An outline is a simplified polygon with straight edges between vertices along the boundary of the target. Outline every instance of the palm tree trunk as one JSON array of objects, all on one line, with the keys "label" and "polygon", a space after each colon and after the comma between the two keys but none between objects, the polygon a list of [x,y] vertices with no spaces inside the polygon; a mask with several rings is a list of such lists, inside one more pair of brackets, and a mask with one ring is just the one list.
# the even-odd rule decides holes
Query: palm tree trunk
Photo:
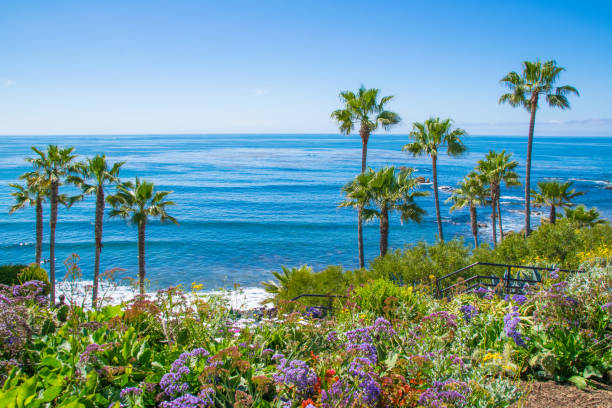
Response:
[{"label": "palm tree trunk", "polygon": [[367,147],[369,139],[370,134],[370,130],[366,124],[362,124],[360,130],[360,136],[362,140],[362,155],[361,172],[364,173],[366,169],[367,153]]},{"label": "palm tree trunk", "polygon": [[388,209],[386,206],[382,206],[380,213],[380,255],[383,256],[387,253],[388,247],[389,221],[388,214]]},{"label": "palm tree trunk", "polygon": [[139,286],[140,294],[144,296],[145,290],[144,291],[145,268],[145,232],[146,220],[139,223],[138,228],[138,250],[139,272]]},{"label": "palm tree trunk", "polygon": [[40,266],[42,250],[43,236],[43,214],[42,199],[40,195],[41,194],[37,194],[36,205],[36,248],[35,252],[36,262],[37,266]]},{"label": "palm tree trunk", "polygon": [[438,233],[440,241],[444,241],[440,211],[438,192],[437,173],[437,156],[432,154],[432,165],[433,181],[433,185],[435,205],[436,214],[438,229]]},{"label": "palm tree trunk", "polygon": [[363,233],[362,207],[358,207],[358,247],[359,261],[359,265],[360,269],[365,267],[364,256]]},{"label": "palm tree trunk", "polygon": [[[358,241],[359,263],[359,267],[364,269],[365,265],[364,249],[363,240],[363,227],[362,208],[358,208]],[[362,140],[362,154],[361,173],[364,173],[366,169],[367,153],[367,145],[369,140],[370,132],[368,126],[363,122],[360,129],[360,136]]]},{"label": "palm tree trunk", "polygon": [[496,223],[496,201],[495,192],[494,186],[491,186],[491,216],[492,234],[494,246],[495,248],[497,244]]},{"label": "palm tree trunk", "polygon": [[500,201],[500,195],[498,192],[497,197],[497,207],[498,215],[499,229],[500,243],[503,241],[504,237],[503,229],[502,224],[502,217]]},{"label": "palm tree trunk", "polygon": [[50,239],[49,243],[50,247],[50,260],[49,258],[50,265],[49,274],[51,287],[50,290],[50,304],[55,305],[55,236],[58,212],[58,193],[59,187],[57,182],[53,182],[51,185],[51,196],[50,231]]},{"label": "palm tree trunk", "polygon": [[526,164],[525,187],[525,238],[530,234],[530,186],[531,164],[531,160],[533,141],[536,111],[538,100],[538,93],[531,96],[531,104],[530,119],[528,139]]},{"label": "palm tree trunk", "polygon": [[556,220],[556,209],[554,205],[551,205],[550,215],[549,216],[549,220],[551,224],[555,224]]},{"label": "palm tree trunk", "polygon": [[478,234],[477,215],[477,211],[475,205],[471,204],[470,205],[470,214],[471,228],[474,239],[474,248],[478,248]]},{"label": "palm tree trunk", "polygon": [[97,303],[99,286],[100,260],[102,245],[102,233],[104,209],[105,206],[103,186],[99,185],[97,189],[96,200],[95,229],[94,233],[95,235],[95,256],[94,271],[93,284],[92,305],[93,309],[97,307]]}]

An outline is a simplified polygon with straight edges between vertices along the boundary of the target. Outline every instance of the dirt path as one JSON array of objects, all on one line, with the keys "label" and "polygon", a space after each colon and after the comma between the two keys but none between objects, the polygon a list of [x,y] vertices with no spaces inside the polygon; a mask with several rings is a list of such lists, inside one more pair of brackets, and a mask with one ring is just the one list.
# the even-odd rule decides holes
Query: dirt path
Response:
[{"label": "dirt path", "polygon": [[596,389],[591,389],[583,391],[571,385],[561,385],[554,382],[534,382],[525,384],[528,394],[510,408],[612,408],[612,386],[602,385]]}]

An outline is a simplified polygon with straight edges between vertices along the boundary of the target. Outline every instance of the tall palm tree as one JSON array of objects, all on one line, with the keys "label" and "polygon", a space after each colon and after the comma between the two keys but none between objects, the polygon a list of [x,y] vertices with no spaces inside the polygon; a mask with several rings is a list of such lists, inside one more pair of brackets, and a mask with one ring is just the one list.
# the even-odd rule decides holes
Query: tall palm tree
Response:
[{"label": "tall palm tree", "polygon": [[499,202],[501,185],[503,182],[508,187],[520,185],[517,173],[513,170],[518,166],[518,162],[511,159],[513,153],[506,153],[505,149],[498,153],[491,150],[486,155],[484,160],[479,160],[476,168],[483,184],[489,187],[492,227],[492,234],[494,246],[497,246],[496,221],[496,214],[499,210],[499,216],[500,240],[503,240],[503,230],[501,220],[501,207]]},{"label": "tall palm tree", "polygon": [[573,207],[575,205],[571,202],[575,197],[582,196],[584,192],[578,192],[574,189],[570,189],[572,185],[571,181],[562,183],[557,181],[540,181],[537,185],[540,191],[532,190],[531,194],[534,200],[534,206],[550,206],[549,222],[553,225],[556,221],[556,207],[565,208]]},{"label": "tall palm tree", "polygon": [[[353,131],[356,125],[359,125],[359,132],[362,142],[362,154],[361,173],[366,172],[367,147],[370,136],[379,126],[386,130],[399,123],[401,119],[397,113],[385,109],[385,105],[392,100],[393,96],[385,96],[378,99],[380,90],[375,88],[367,89],[362,85],[356,93],[349,91],[344,91],[339,94],[340,98],[343,104],[343,108],[332,112],[331,117],[338,122],[341,133],[348,135]],[[362,211],[358,207],[358,240],[359,262],[361,269],[365,266],[364,259],[363,242]]]},{"label": "tall palm tree", "polygon": [[[77,172],[79,167],[75,161],[74,147],[60,148],[56,145],[49,145],[45,152],[34,147],[31,149],[39,156],[32,158],[25,159],[34,165],[36,171],[38,171],[48,187],[50,196],[50,238],[49,242],[50,250],[50,255],[49,259],[50,265],[49,271],[51,287],[50,292],[50,301],[53,305],[55,301],[55,236],[58,213],[58,205],[62,200],[59,190],[60,186],[66,183],[67,177]],[[75,200],[71,199],[70,204]]]},{"label": "tall palm tree", "polygon": [[514,107],[524,107],[530,114],[530,118],[528,138],[525,180],[525,238],[530,234],[530,192],[531,160],[536,112],[539,106],[539,97],[544,96],[549,107],[556,107],[563,110],[571,108],[567,97],[572,93],[579,95],[578,91],[574,87],[567,85],[555,86],[561,72],[565,71],[565,68],[557,66],[556,61],[552,60],[543,63],[539,61],[532,62],[528,61],[523,61],[523,70],[521,74],[512,71],[499,81],[511,91],[502,95],[499,100],[499,104],[508,103]]},{"label": "tall palm tree", "polygon": [[41,260],[43,237],[43,203],[47,195],[47,191],[40,183],[41,179],[39,178],[31,177],[26,179],[26,185],[24,186],[17,184],[11,184],[9,185],[15,189],[11,194],[17,202],[10,208],[9,213],[11,214],[18,210],[22,209],[26,206],[34,206],[36,209],[36,241],[35,254],[36,264],[40,265]]},{"label": "tall palm tree", "polygon": [[559,215],[559,218],[566,218],[572,221],[577,223],[581,227],[593,227],[597,225],[602,225],[609,224],[608,220],[600,218],[600,214],[598,210],[594,207],[588,209],[583,205],[581,204],[574,208],[565,208],[565,215]]},{"label": "tall palm tree", "polygon": [[442,120],[438,117],[431,117],[423,123],[417,122],[413,123],[413,130],[409,133],[414,142],[405,145],[402,150],[410,152],[414,156],[429,155],[432,161],[433,185],[439,240],[444,241],[438,194],[437,162],[438,156],[438,152],[441,148],[446,147],[449,156],[457,156],[465,152],[466,148],[461,139],[467,133],[462,129],[452,129],[452,120],[448,119]]},{"label": "tall palm tree", "polygon": [[477,207],[484,205],[486,201],[486,197],[489,193],[483,184],[482,181],[475,172],[470,172],[459,184],[459,188],[455,189],[447,201],[448,202],[454,202],[450,209],[451,212],[461,208],[469,207],[471,227],[474,240],[474,248],[478,247],[478,234],[477,211]]},{"label": "tall palm tree", "polygon": [[103,221],[105,206],[105,187],[119,183],[119,173],[121,166],[126,162],[116,162],[112,166],[108,163],[104,154],[89,158],[80,166],[81,174],[77,176],[73,176],[70,181],[81,188],[85,195],[96,194],[95,225],[94,229],[95,245],[95,254],[92,301],[92,307],[96,308],[98,294],[100,265],[100,261],[102,246],[102,239]]},{"label": "tall palm tree", "polygon": [[408,221],[421,222],[424,211],[413,201],[416,197],[428,195],[426,192],[414,191],[418,186],[417,180],[412,176],[413,170],[407,169],[396,172],[395,167],[386,167],[377,171],[370,170],[359,175],[342,188],[348,199],[341,203],[341,207],[356,207],[362,209],[364,220],[368,221],[379,218],[380,226],[380,255],[384,256],[388,250],[389,216],[390,211],[398,211],[401,216],[401,221]]},{"label": "tall palm tree", "polygon": [[140,295],[144,294],[145,264],[145,245],[146,225],[150,217],[159,217],[161,222],[168,221],[178,224],[175,218],[167,214],[166,207],[176,204],[173,201],[164,201],[171,191],[155,191],[154,184],[143,180],[141,181],[137,176],[135,183],[129,182],[118,184],[116,194],[107,197],[107,202],[113,206],[109,216],[113,217],[117,216],[125,219],[129,219],[131,223],[136,224],[138,228],[138,250],[139,272],[139,281]]}]

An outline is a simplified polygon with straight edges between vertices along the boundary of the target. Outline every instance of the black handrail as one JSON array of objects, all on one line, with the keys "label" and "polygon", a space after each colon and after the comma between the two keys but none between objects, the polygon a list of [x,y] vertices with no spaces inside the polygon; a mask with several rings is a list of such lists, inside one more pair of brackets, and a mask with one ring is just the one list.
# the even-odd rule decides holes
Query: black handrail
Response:
[{"label": "black handrail", "polygon": [[[538,280],[528,279],[519,279],[511,277],[511,268],[537,271],[540,270],[567,272],[570,273],[576,273],[580,271],[546,267],[530,266],[522,265],[502,264],[486,262],[477,262],[455,271],[436,279],[436,293],[437,297],[441,297],[451,289],[459,285],[478,279],[498,279],[504,282],[507,291],[512,290],[521,289],[520,286],[511,285],[512,282],[531,283],[538,283]],[[507,272],[505,277],[493,276],[475,275],[459,283],[454,284],[442,289],[440,283],[444,280],[479,265],[507,268]],[[482,283],[478,283],[482,286],[487,286],[492,287],[497,285]],[[471,285],[468,289],[469,291],[475,286]]]},{"label": "black handrail", "polygon": [[529,266],[521,265],[501,264],[485,262],[477,262],[462,268],[458,270],[438,278],[438,280],[442,280],[455,275],[466,270],[478,265],[484,265],[489,266],[517,268],[521,269],[540,270],[547,270],[551,271],[558,270],[561,272],[568,272],[572,273],[577,271],[562,269],[545,267]]},{"label": "black handrail", "polygon": [[322,298],[326,298],[328,299],[326,307],[325,305],[319,305],[313,306],[321,309],[325,309],[330,311],[330,313],[333,309],[333,305],[332,304],[334,299],[339,298],[345,298],[348,296],[344,295],[321,294],[301,294],[291,299],[291,301],[296,301],[299,299],[306,297]]}]

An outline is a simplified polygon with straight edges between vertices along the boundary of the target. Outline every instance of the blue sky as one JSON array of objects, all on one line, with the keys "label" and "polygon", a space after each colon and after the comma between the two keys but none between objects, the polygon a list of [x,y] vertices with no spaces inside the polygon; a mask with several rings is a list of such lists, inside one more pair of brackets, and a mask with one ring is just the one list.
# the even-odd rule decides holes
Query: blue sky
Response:
[{"label": "blue sky", "polygon": [[523,59],[555,59],[567,69],[559,82],[576,86],[582,95],[572,99],[572,111],[540,109],[535,135],[612,135],[612,107],[609,96],[612,86],[612,3],[608,1],[377,1],[139,1],[56,1],[0,1],[0,134],[233,133],[326,133],[338,130],[328,114],[339,106],[338,92],[365,84],[397,97],[389,107],[399,113],[404,121],[393,133],[408,133],[412,123],[434,115],[452,118],[471,134],[526,134],[528,117],[525,111],[496,104],[503,89],[497,81],[508,71],[519,70]]}]

